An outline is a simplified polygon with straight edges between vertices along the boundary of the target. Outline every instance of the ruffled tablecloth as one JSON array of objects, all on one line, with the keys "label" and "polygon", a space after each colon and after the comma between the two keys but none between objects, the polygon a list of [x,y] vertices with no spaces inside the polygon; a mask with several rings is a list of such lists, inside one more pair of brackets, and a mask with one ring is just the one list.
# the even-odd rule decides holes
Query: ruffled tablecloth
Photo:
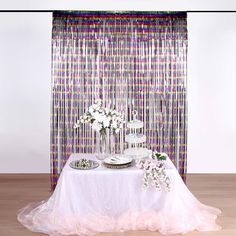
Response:
[{"label": "ruffled tablecloth", "polygon": [[216,218],[221,212],[220,210],[200,203],[186,187],[170,159],[166,160],[166,171],[171,180],[171,192],[158,191],[153,187],[144,190],[142,181],[143,175],[143,171],[134,166],[126,169],[108,169],[101,164],[97,169],[89,170],[77,170],[70,168],[69,163],[73,160],[84,157],[94,159],[96,158],[93,154],[72,154],[66,164],[62,172],[55,190],[51,197],[46,201],[35,204],[29,204],[18,212],[17,218],[23,225],[32,231],[45,233],[52,236],[79,235],[90,235],[102,232],[120,232],[134,230],[143,230],[158,231],[163,234],[167,234],[184,233],[195,230],[204,231],[213,231],[221,229],[215,222]]}]

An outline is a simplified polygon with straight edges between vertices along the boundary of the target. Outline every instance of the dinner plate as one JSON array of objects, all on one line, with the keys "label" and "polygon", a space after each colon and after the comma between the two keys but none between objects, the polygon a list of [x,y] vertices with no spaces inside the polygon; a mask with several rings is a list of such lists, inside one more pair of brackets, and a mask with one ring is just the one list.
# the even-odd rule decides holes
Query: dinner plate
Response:
[{"label": "dinner plate", "polygon": [[120,154],[121,155],[113,155],[106,158],[105,158],[103,162],[106,164],[111,165],[123,165],[128,164],[132,162],[133,158],[129,156]]}]

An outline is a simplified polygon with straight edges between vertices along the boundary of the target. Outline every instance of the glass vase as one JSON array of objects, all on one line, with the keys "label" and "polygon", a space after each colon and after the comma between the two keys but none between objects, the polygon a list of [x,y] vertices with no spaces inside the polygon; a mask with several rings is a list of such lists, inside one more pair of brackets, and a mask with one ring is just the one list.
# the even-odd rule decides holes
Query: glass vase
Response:
[{"label": "glass vase", "polygon": [[97,143],[96,158],[99,160],[103,160],[107,157],[109,156],[110,152],[108,143],[109,139],[108,141],[108,136],[106,132],[104,133],[99,133]]},{"label": "glass vase", "polygon": [[114,150],[116,149],[115,146],[115,135],[111,132],[110,131],[109,138],[109,154],[114,155],[116,151]]}]

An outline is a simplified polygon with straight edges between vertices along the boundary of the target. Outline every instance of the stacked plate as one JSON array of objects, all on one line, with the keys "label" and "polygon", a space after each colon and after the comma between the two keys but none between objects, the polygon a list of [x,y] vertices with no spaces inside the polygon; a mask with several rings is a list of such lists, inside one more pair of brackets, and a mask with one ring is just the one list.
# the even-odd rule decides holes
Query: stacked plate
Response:
[{"label": "stacked plate", "polygon": [[149,149],[141,147],[134,147],[126,149],[124,151],[125,156],[126,155],[132,157],[135,159],[140,159],[147,158],[151,155],[152,151]]},{"label": "stacked plate", "polygon": [[118,154],[120,155],[113,155],[108,157],[104,159],[103,164],[108,168],[117,169],[126,168],[132,166],[133,160],[133,158],[126,155]]}]

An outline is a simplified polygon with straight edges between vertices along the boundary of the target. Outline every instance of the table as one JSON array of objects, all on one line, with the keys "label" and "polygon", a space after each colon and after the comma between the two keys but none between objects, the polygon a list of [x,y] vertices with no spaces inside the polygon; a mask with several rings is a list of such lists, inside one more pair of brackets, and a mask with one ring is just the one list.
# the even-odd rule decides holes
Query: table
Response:
[{"label": "table", "polygon": [[60,176],[56,189],[50,198],[46,201],[41,202],[35,205],[29,204],[18,212],[18,220],[26,227],[32,231],[45,233],[53,236],[76,235],[90,235],[102,232],[120,232],[134,230],[143,230],[158,231],[165,234],[185,233],[192,230],[207,231],[219,230],[220,226],[215,223],[216,217],[220,214],[220,210],[203,204],[198,201],[186,187],[170,159],[168,158],[166,162],[166,171],[171,180],[171,192],[158,191],[153,187],[144,190],[142,179],[144,172],[135,166],[124,169],[109,169],[103,166],[101,162],[98,168],[91,170],[78,170],[72,169],[69,165],[70,161],[82,158],[95,159],[94,154],[72,154],[68,160]]}]

